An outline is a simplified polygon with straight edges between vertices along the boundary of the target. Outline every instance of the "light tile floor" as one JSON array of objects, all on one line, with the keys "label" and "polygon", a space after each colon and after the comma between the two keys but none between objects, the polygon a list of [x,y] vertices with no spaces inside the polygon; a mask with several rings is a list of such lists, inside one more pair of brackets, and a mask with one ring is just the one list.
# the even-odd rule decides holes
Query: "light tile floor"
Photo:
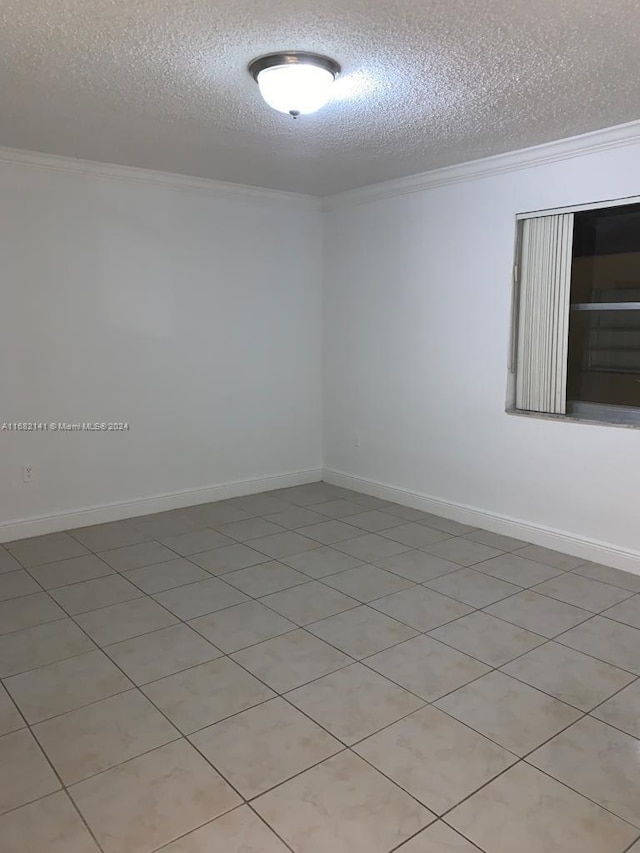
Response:
[{"label": "light tile floor", "polygon": [[0,551],[0,847],[8,853],[389,853],[622,853],[640,850],[640,577],[330,485],[319,483],[8,543]]}]

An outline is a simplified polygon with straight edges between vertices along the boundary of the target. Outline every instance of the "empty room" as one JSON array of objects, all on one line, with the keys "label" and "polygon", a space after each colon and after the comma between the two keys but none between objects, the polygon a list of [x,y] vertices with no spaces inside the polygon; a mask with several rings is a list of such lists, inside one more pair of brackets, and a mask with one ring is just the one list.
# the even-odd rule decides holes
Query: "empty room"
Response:
[{"label": "empty room", "polygon": [[0,847],[1,853],[640,853],[640,8],[636,0],[491,0],[483,3],[458,0],[324,0],[4,0],[0,12]]}]

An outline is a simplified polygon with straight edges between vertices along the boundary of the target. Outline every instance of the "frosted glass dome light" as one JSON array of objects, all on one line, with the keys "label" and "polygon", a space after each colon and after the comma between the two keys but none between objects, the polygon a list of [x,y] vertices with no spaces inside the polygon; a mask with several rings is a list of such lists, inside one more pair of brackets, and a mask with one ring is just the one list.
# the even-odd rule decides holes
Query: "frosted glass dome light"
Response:
[{"label": "frosted glass dome light", "polygon": [[280,112],[289,114],[294,117],[315,112],[325,105],[330,98],[332,85],[340,71],[340,66],[333,60],[319,55],[302,52],[272,54],[256,59],[249,66],[249,70],[258,84],[262,97],[269,106]]}]

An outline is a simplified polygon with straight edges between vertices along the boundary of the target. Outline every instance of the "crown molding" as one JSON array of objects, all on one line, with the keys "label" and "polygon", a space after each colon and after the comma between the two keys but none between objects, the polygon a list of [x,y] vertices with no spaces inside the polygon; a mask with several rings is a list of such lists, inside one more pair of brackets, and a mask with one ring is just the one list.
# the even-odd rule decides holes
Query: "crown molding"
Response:
[{"label": "crown molding", "polygon": [[330,211],[406,195],[462,182],[495,176],[536,166],[540,166],[640,143],[640,120],[627,123],[523,149],[424,172],[402,178],[369,185],[322,198],[315,196],[152,170],[16,149],[0,147],[0,164],[42,169],[83,176],[168,187],[175,190],[206,193],[214,197],[228,200],[262,202],[270,204],[301,205],[311,209]]},{"label": "crown molding", "polygon": [[622,147],[640,142],[640,120],[580,135],[510,152],[429,171],[402,178],[379,183],[325,197],[323,201],[323,210],[330,211],[360,205],[379,200],[397,197],[471,180],[491,177],[531,167],[545,165]]},{"label": "crown molding", "polygon": [[25,150],[0,147],[0,164],[59,172],[80,176],[123,181],[128,183],[154,185],[181,191],[205,193],[217,198],[240,201],[265,202],[271,204],[300,205],[321,210],[321,199],[315,196],[251,186],[146,169],[79,159],[64,156],[38,153]]}]

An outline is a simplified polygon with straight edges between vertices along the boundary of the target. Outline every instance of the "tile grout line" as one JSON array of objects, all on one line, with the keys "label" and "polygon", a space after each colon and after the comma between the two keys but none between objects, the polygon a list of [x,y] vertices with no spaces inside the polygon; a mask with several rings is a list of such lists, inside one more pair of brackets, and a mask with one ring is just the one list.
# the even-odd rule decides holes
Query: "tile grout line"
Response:
[{"label": "tile grout line", "polygon": [[[317,620],[304,626],[298,626],[298,629],[303,629],[307,627],[307,625],[315,624],[316,622],[323,621],[324,618],[332,618],[332,616],[327,616],[329,617],[323,617],[323,619]],[[453,620],[449,620],[449,622],[445,623],[443,623],[443,625],[448,624],[450,624],[467,615],[471,615],[470,613],[468,614],[464,614],[463,616],[457,617]],[[395,617],[390,617],[392,618],[396,618],[396,621],[400,622],[400,624],[404,624],[405,625],[413,630],[417,630],[412,626],[407,623],[403,623],[402,620],[400,620]],[[259,598],[255,598],[251,596],[248,596],[250,599],[256,602],[261,603],[265,606],[269,607],[270,606],[263,603]],[[566,631],[561,632],[553,638],[544,638],[547,642],[552,640],[553,639],[555,640],[556,638],[569,630],[571,630],[571,628]],[[444,627],[442,626],[437,626],[432,629],[428,629],[428,630],[424,632],[420,632],[420,634],[424,635],[428,635],[430,631],[435,630],[439,627]],[[584,624],[589,621],[594,616],[599,615],[601,615],[597,613],[593,613],[589,618],[578,624]],[[180,620],[183,624],[187,624],[187,620],[181,619],[183,618],[176,615],[178,614],[171,614],[173,615]],[[148,593],[144,593],[142,590],[143,594],[142,598],[143,597],[145,596],[155,601],[155,600],[152,595]],[[470,612],[484,612],[484,608],[472,608],[474,609]],[[370,602],[359,602],[359,606],[370,606]],[[67,614],[68,618],[70,618],[76,623],[74,624],[78,624],[75,620],[71,614]],[[230,609],[228,608],[221,608],[221,609],[217,611],[213,611],[210,613],[220,612],[223,610]],[[106,605],[107,607],[112,606],[117,606],[118,603],[127,603],[125,602],[118,602],[112,605]],[[300,585],[303,585],[308,582],[313,582],[313,578],[311,581],[306,581],[301,583]],[[153,633],[157,630],[164,630],[161,628],[159,629],[154,629],[154,631],[150,632],[144,632],[147,633]],[[501,621],[504,621],[508,623],[506,624],[514,624],[507,621],[508,620],[501,619]],[[130,638],[126,638],[122,641],[126,641],[128,639],[135,639],[135,636]],[[519,593],[514,593],[510,596],[507,596],[507,598],[514,596],[512,595],[516,595]],[[449,646],[457,651],[460,651],[453,646]],[[115,569],[116,573],[121,574],[120,570],[116,570]],[[274,612],[281,616],[283,614],[279,614],[278,611],[272,611]],[[443,641],[437,640],[440,642],[444,642],[445,645],[449,645],[449,644]],[[121,641],[117,641],[114,643],[108,645],[114,645],[118,642],[122,642]],[[328,588],[333,590],[335,591],[333,587],[329,587],[325,584]],[[191,621],[196,618],[201,618],[199,617],[192,617]],[[486,665],[488,665],[483,661],[479,661],[482,663]],[[322,579],[318,579],[318,582],[322,582]],[[190,584],[186,584],[182,586],[188,586],[192,584]],[[93,640],[89,635],[89,639],[93,642]],[[524,587],[522,591],[528,589]],[[383,612],[383,614],[386,615],[383,611],[376,611],[379,612]],[[492,606],[490,605],[485,605],[485,607]],[[226,654],[221,651],[220,649],[219,651],[223,654]],[[502,617],[495,617],[493,618],[498,618],[500,619]],[[255,643],[257,644],[251,644],[253,645],[257,645],[260,643]],[[382,596],[381,598],[388,597],[386,596]],[[232,605],[232,607],[235,606],[240,606],[238,605]],[[204,615],[212,615],[210,614],[201,614]],[[140,635],[136,635],[139,636],[144,636],[144,634]],[[215,649],[216,648],[214,644],[210,644],[213,645]],[[392,647],[388,647],[388,648],[392,648],[395,646],[390,646]],[[230,654],[234,654],[237,652],[233,652]],[[451,599],[457,601],[459,601],[456,599]],[[515,626],[520,628],[522,627],[520,626]],[[343,650],[337,649],[341,652]],[[600,659],[594,658],[598,661]],[[160,565],[158,564],[151,564],[154,565]],[[45,589],[44,592],[48,593]],[[350,608],[352,609],[356,609],[355,606],[354,608]],[[102,608],[95,608],[98,609],[104,609]],[[95,612],[93,611],[86,611],[89,612]],[[82,614],[75,614],[78,615],[84,615]],[[400,643],[396,644],[393,645],[399,645]],[[227,574],[231,574],[233,572],[231,572]],[[245,593],[243,594],[247,595],[249,594]],[[355,602],[358,599],[354,599]],[[159,604],[161,603],[159,602],[155,602]],[[192,627],[189,624],[188,627]],[[342,570],[345,571],[350,571],[348,570]],[[340,572],[339,572],[335,574],[342,573]],[[421,584],[415,584],[418,585],[423,585]],[[376,600],[381,600],[379,599],[373,599]],[[335,615],[340,615],[338,614],[332,614]],[[186,669],[191,668],[190,666]],[[235,589],[237,588],[233,587],[231,587]],[[371,609],[376,609],[375,607]],[[258,565],[262,565],[260,564],[255,564]],[[371,565],[369,564],[364,564],[367,565]],[[130,599],[133,600],[137,600],[135,599]],[[167,627],[171,627],[169,626],[164,626]],[[534,632],[529,632],[532,633],[536,633]],[[544,636],[542,635],[537,635],[540,636]],[[405,641],[400,641],[403,642],[407,642]],[[250,568],[252,567],[248,567],[246,568]],[[466,568],[470,568],[472,567],[468,567]],[[286,590],[282,590],[280,591],[284,591]],[[468,605],[466,606],[470,606],[472,605]],[[341,612],[345,612],[347,611],[343,611]],[[490,614],[488,615],[492,615],[494,614]],[[527,630],[529,629],[525,629],[523,630]],[[312,636],[316,636],[314,635],[312,634]],[[203,639],[207,639],[206,637]],[[433,638],[431,639],[435,639],[437,638]],[[231,586],[230,584],[227,585]],[[64,611],[64,608],[60,608],[63,609]],[[211,641],[206,640],[209,642]],[[544,645],[544,642],[543,644],[540,645]],[[101,648],[103,647],[98,646]],[[198,583],[200,582],[195,582]],[[289,587],[292,588],[294,587]],[[443,593],[438,593],[441,594]],[[506,599],[501,599],[504,600]],[[464,603],[466,602],[461,602]],[[271,609],[273,608],[268,608]],[[59,620],[54,620],[57,621]],[[296,629],[291,629],[294,630]],[[323,641],[326,642],[328,641]],[[336,648],[338,647],[333,647]],[[387,649],[383,650],[384,651]],[[239,651],[241,650],[236,650]],[[633,674],[635,673],[630,673]],[[160,679],[155,679],[158,680]],[[540,691],[543,692],[545,691]]]},{"label": "tile grout line", "polygon": [[[37,747],[51,769],[59,783],[60,787],[58,790],[63,792],[66,796],[67,801],[71,803],[72,807],[79,817],[83,825],[96,845],[98,849],[104,853],[102,845],[99,842],[92,829],[78,807],[53,763],[34,731],[32,726],[19,708],[12,695],[4,683],[4,679],[0,679],[0,681],[18,709],[26,725],[26,730],[37,745]],[[2,813],[6,814],[31,803],[24,803],[15,808]],[[37,580],[33,578],[34,582],[40,586],[43,592],[48,595],[47,592]],[[45,797],[40,797],[30,802],[37,802]],[[61,608],[65,613],[64,608]]]},{"label": "tile grout line", "polygon": [[[467,615],[471,615],[471,613],[468,614],[465,614],[452,620],[449,620],[449,622],[445,623],[444,622],[442,626],[437,626],[424,632],[419,632],[418,636],[422,635],[426,636],[430,636],[430,631],[437,630],[438,627],[442,627],[446,624],[450,624],[453,622],[457,621]],[[299,629],[305,630],[308,625],[315,624],[318,622],[323,621],[324,618],[332,618],[332,616],[327,616],[329,617],[323,617],[323,619],[317,620],[316,621],[311,623],[307,623],[307,625],[298,625],[297,628],[291,630],[292,633],[294,630],[301,630]],[[566,633],[566,631],[562,631],[564,632],[561,632],[553,638],[548,638],[544,637],[545,643],[540,643],[541,646],[546,644],[546,642],[549,642],[553,640],[556,640],[558,636],[560,636],[564,633]],[[181,623],[188,625],[186,626],[188,627],[192,627],[188,624],[187,620],[182,619],[182,617],[179,617],[175,614],[171,614],[177,617]],[[221,655],[228,656],[230,657],[231,654],[235,654],[239,651],[245,650],[243,649],[237,650],[233,652],[228,655],[221,650],[217,650],[221,652]],[[395,620],[401,623],[399,624],[403,624],[405,625],[413,630],[417,630],[415,628],[407,623],[403,623],[401,620],[397,619]],[[449,646],[451,645],[445,642],[446,641],[436,640],[439,642],[443,642],[443,644],[448,646],[458,652],[461,651],[457,649],[453,646]],[[484,608],[472,608],[474,609],[470,612],[484,612]],[[133,636],[135,637],[125,638],[125,640],[119,641],[114,642],[116,643],[108,644],[109,645],[114,645],[118,643],[116,642],[123,642],[129,639],[134,639],[137,637]],[[370,602],[359,602],[359,606],[370,606]],[[254,598],[250,596],[249,597],[252,601],[265,604],[259,600],[261,599]],[[599,614],[595,613],[594,614],[582,623],[578,623],[580,624],[584,624],[586,622],[590,621],[590,619]],[[150,632],[145,632],[145,634],[137,635],[138,636],[143,636],[147,633],[155,633],[156,630],[163,630],[163,628],[158,628],[160,629],[154,629],[154,631]],[[341,649],[337,649],[338,648],[332,645],[332,644],[325,640],[322,642],[326,642],[334,648],[343,653],[344,655],[344,653]],[[407,642],[407,640],[405,640],[390,647],[386,647],[389,649],[401,644],[403,642]],[[148,594],[149,593],[144,593],[144,597],[145,596],[154,600],[152,595]],[[212,613],[219,612],[223,610],[230,609],[228,608],[221,608],[220,610],[216,611],[212,611]],[[489,665],[485,663],[487,662],[481,660],[477,658],[474,658],[485,665]],[[258,645],[262,642],[266,642],[265,641],[261,641],[256,644],[252,644],[252,646],[246,647],[244,648],[248,648],[253,646],[254,645]],[[75,623],[75,619],[69,614],[67,614],[69,618],[71,618]],[[184,671],[187,669],[190,669],[195,667],[188,667],[183,670],[180,671]],[[491,670],[498,669],[498,667],[491,667]],[[98,649],[99,648],[104,651],[103,647],[98,645]],[[363,658],[358,660],[361,662],[367,658]],[[272,611],[279,615],[283,615],[278,613],[278,612],[279,611]],[[194,618],[188,621],[193,621],[193,619],[197,618],[201,618],[199,617],[192,617]],[[107,605],[107,607],[110,606],[117,606],[117,602],[115,605]],[[93,642],[94,642],[92,638],[89,635],[89,639]],[[215,644],[211,643],[211,645],[216,649]],[[120,574],[120,570],[114,570],[119,574]],[[514,660],[518,659],[521,655],[518,655]],[[316,636],[309,631],[310,634],[315,637]],[[492,606],[490,605],[485,605],[485,607]],[[153,681],[162,680],[160,679],[156,679]],[[191,584],[185,584],[187,585],[183,585],[183,586],[187,586]],[[503,619],[500,621],[506,621],[504,622],[508,621]],[[366,656],[366,657],[370,657],[374,655],[368,655],[370,656]],[[240,606],[238,605],[232,605],[232,607],[235,606]],[[330,589],[334,589],[333,587],[329,587]],[[515,595],[518,593],[514,593],[511,595]],[[514,624],[512,623],[506,622],[508,623],[506,624]],[[501,664],[501,666],[507,665],[505,664]],[[316,679],[312,679],[312,681],[318,680]],[[299,585],[304,585],[305,582]],[[210,614],[202,614],[205,615],[212,615]],[[144,684],[149,683],[153,683],[151,682],[147,682]],[[263,605],[268,607],[270,606],[268,605]],[[499,618],[500,620],[500,617],[493,617],[495,618]],[[520,628],[522,627],[520,626],[515,626]],[[542,637],[544,635],[537,635]],[[385,649],[381,651],[385,651],[388,649]],[[522,653],[526,655],[527,652]],[[510,664],[511,661],[506,662]],[[356,609],[355,606],[354,608],[350,608],[352,609]],[[163,626],[166,627],[172,627],[170,626]],[[452,599],[456,601],[458,600],[456,599]],[[207,642],[211,642],[208,639]],[[474,657],[471,654],[470,657]],[[193,666],[197,666],[199,664],[197,664]],[[635,674],[633,673],[629,673],[633,675]],[[400,685],[396,685],[400,687],[402,686]],[[154,565],[159,565],[157,564],[151,564]],[[342,570],[345,571],[350,571],[348,570]],[[83,615],[81,614],[75,614],[78,615]],[[340,615],[338,614],[332,614],[335,615]],[[204,639],[207,640],[206,636]],[[595,658],[593,659],[600,660],[596,658]],[[320,578],[319,580],[321,582],[322,582]],[[570,629],[572,628],[568,629],[566,630],[572,630]],[[437,639],[433,637],[432,639]],[[364,564],[367,565],[371,565],[369,564]],[[415,584],[418,585],[422,585],[420,584]],[[123,603],[127,603],[125,602],[120,602]],[[96,608],[99,609],[103,609],[101,608]],[[341,611],[344,612],[348,612],[346,611]],[[379,612],[383,612],[381,611],[376,611]],[[387,614],[382,614],[385,615],[389,615]],[[287,633],[291,633],[289,632],[284,632]],[[536,633],[534,632],[529,632],[532,633]],[[539,689],[537,688],[532,688],[535,689]],[[438,697],[441,698],[445,698],[443,697]],[[511,597],[513,596],[509,596],[507,597]],[[396,617],[392,617],[390,618],[394,618]],[[78,624],[77,622],[74,624]],[[523,630],[527,630],[529,629],[525,629]],[[277,636],[281,636],[283,635],[279,635]],[[312,682],[308,682],[306,683],[310,683]],[[299,686],[303,686],[305,685],[301,685]],[[407,688],[403,688],[401,689],[405,689]],[[539,692],[543,692],[545,691],[541,691]],[[553,697],[551,698],[555,698],[557,697]],[[373,654],[377,654],[377,651],[376,653]],[[38,666],[36,669],[39,668]],[[376,672],[375,670],[372,671]],[[261,564],[256,564],[259,565]],[[247,567],[250,568],[252,567]],[[382,596],[385,597],[387,596]],[[506,599],[501,599],[504,600]],[[466,605],[469,606],[471,605]],[[273,608],[268,608],[271,609]],[[95,611],[90,611],[93,612]],[[491,615],[493,614],[488,614]],[[82,626],[77,626],[80,627]],[[198,629],[193,629],[196,630]],[[274,639],[276,638],[271,638]],[[34,670],[29,670],[32,671]],[[489,673],[484,673],[487,674]],[[165,677],[167,676],[162,676]],[[532,685],[527,685],[530,686]],[[407,691],[410,692],[412,691]],[[551,694],[546,694],[549,695]],[[417,697],[420,698],[422,697]],[[93,703],[88,703],[91,704]]]},{"label": "tile grout line", "polygon": [[[339,669],[345,668],[352,665],[357,662],[363,663],[364,659],[365,661],[367,659],[365,658],[361,659],[353,659],[352,663],[346,664],[345,667],[342,667],[337,670],[334,670],[334,672],[341,670]],[[358,741],[350,746],[346,746],[345,749],[351,751],[352,746],[355,746],[359,743],[366,739],[366,738],[371,736],[372,735],[367,735],[367,736],[359,741]],[[370,602],[362,602],[357,599],[354,599],[354,601],[357,601],[356,607],[359,606],[369,606],[370,604]],[[322,579],[320,578],[314,578],[310,576],[309,577],[309,581],[305,581],[300,583],[305,583],[315,581],[313,580],[318,581],[322,583]],[[438,699],[431,701],[433,702],[426,703],[421,707],[428,707],[426,706],[431,705],[436,701],[440,701],[438,700],[445,697],[438,697]],[[305,630],[306,632],[307,625],[303,626],[295,626],[297,627],[291,630]],[[222,653],[221,654],[222,657],[227,657],[232,660],[234,659],[232,657],[231,659],[231,654],[235,654],[235,652],[233,652],[228,654]],[[473,607],[472,611],[470,612],[483,612],[483,608]],[[583,715],[579,718],[580,719],[573,722],[576,722],[577,722],[590,714],[590,712],[582,712]],[[178,618],[180,623],[183,624],[188,625],[187,620],[180,618],[182,617],[176,617]],[[154,600],[152,594],[147,593],[142,590],[143,595]],[[140,692],[141,692],[144,697],[145,694],[141,690],[139,686],[134,684],[133,688],[131,689],[136,689]],[[420,632],[420,633],[415,636],[429,636],[428,632]],[[593,613],[585,622],[587,622],[595,616],[600,614],[599,613]],[[488,671],[492,672],[495,671],[500,671],[499,668],[500,667],[493,667]],[[252,596],[248,596],[251,601],[258,601],[259,603],[259,598],[256,598]],[[326,729],[314,720],[311,719],[313,718],[308,718],[314,723],[317,725],[320,725],[320,727],[327,731]],[[551,642],[555,640],[555,638],[545,638],[545,642]],[[290,701],[288,700],[287,700],[285,695],[281,694],[277,694],[277,691],[276,694],[282,698],[286,700],[284,701]],[[327,584],[322,584],[325,586],[330,589],[335,590],[334,588]],[[395,645],[399,645],[403,642],[407,642],[406,639],[405,641],[401,641],[400,643],[395,644],[391,647],[387,647],[390,648],[396,647],[395,646]],[[115,571],[119,574],[121,575],[123,574],[121,570],[116,569]],[[335,574],[339,574],[343,572],[341,571],[349,571],[348,569],[346,570],[341,570],[335,573]],[[599,704],[602,704],[612,697],[608,697]],[[535,748],[537,749],[544,745],[544,743],[549,742],[547,741],[546,741],[542,744],[541,744]],[[425,702],[425,700],[421,697],[417,697],[421,702]],[[186,739],[189,743],[188,736],[186,736],[182,735],[182,738]],[[75,624],[77,624],[73,618],[70,614],[66,614],[73,620]],[[103,647],[99,647],[101,651],[103,651],[104,653],[105,649]],[[392,781],[394,780],[390,780],[393,784],[397,785],[399,783],[394,782]],[[378,731],[382,731],[383,729],[389,727],[387,726],[386,726],[382,729],[376,730]],[[328,644],[328,645],[331,645],[333,649],[334,648],[338,648],[329,643]],[[326,546],[328,547],[332,547],[333,542],[332,543]],[[626,686],[630,686],[631,685],[627,685],[624,687],[619,689],[622,690],[626,688]],[[518,760],[524,760],[524,757],[520,758],[518,756]],[[224,719],[228,719],[231,717],[236,715],[235,713],[234,715],[229,715],[231,716]],[[48,596],[48,591],[43,589],[43,590]],[[316,637],[309,631],[307,631],[310,635]],[[295,708],[296,706],[289,702],[290,705]],[[315,620],[316,622],[323,621],[323,619],[319,619],[321,620]],[[562,701],[557,699],[557,697],[551,697],[557,700],[556,701]],[[530,650],[526,650],[528,651],[523,653],[523,655],[528,653]],[[303,712],[301,712],[300,709],[296,709],[298,708],[295,709],[301,713],[305,713]],[[630,592],[628,597],[629,597],[634,594]],[[374,672],[376,671],[371,669],[370,667],[366,667],[369,669]],[[253,673],[249,673],[255,678],[256,677]],[[560,634],[556,636],[561,636],[562,633],[566,633],[567,632],[561,632],[561,634]],[[404,719],[405,717],[411,715],[409,714],[408,714],[404,717],[400,719]],[[469,726],[469,728],[473,731],[475,731],[473,728]],[[476,564],[472,564],[472,567],[475,568]],[[214,649],[216,648],[214,644],[211,644]],[[248,802],[243,798],[242,796],[243,802]],[[327,617],[322,617],[325,618],[331,618],[331,615]],[[598,705],[593,709],[590,710],[595,710],[595,708],[599,707],[599,705]],[[183,555],[179,555],[179,554],[176,556],[183,557]],[[413,631],[414,630],[413,626],[408,626],[411,627]],[[211,762],[207,762],[213,766],[214,766]],[[230,586],[235,589],[236,588],[231,586],[233,585],[228,584]],[[376,772],[382,772],[378,770],[377,769],[377,768],[374,768],[378,771]],[[184,559],[189,559],[188,557],[184,557]],[[489,604],[487,605],[484,606],[487,607],[491,605]],[[230,608],[221,608],[225,610]],[[366,657],[371,657],[374,655],[370,655]],[[326,676],[321,676],[318,678],[322,678]],[[551,779],[556,778],[551,776],[550,776]],[[371,601],[378,600],[376,599],[372,599]],[[145,632],[148,633],[154,633],[155,631],[153,632]],[[378,673],[376,673],[377,676],[381,675]],[[312,681],[319,680],[317,679],[313,679]],[[339,753],[334,753],[337,754],[341,754],[341,752],[337,752]],[[215,768],[217,772],[221,772],[216,769],[218,768]],[[464,568],[466,567],[460,566],[460,568]],[[217,575],[213,575],[213,577],[217,577]],[[513,593],[513,595],[516,595],[518,593]],[[345,653],[341,650],[338,651],[340,651],[344,654]],[[599,660],[598,658],[594,658],[595,660]],[[393,725],[393,723],[391,723],[387,725]],[[65,613],[64,608],[61,608]],[[83,631],[82,626],[78,626],[82,629]],[[429,630],[436,630],[436,628],[432,629]],[[588,655],[589,657],[593,657],[594,656]],[[580,796],[584,796],[585,795],[579,794]],[[381,598],[385,597],[387,596],[381,596]],[[242,713],[242,711],[238,712],[236,713]],[[486,737],[486,735],[481,735],[484,737]],[[120,603],[121,602],[116,602],[116,604]],[[219,611],[212,611],[215,612],[221,612]],[[396,620],[398,619],[395,620],[401,622],[401,620]],[[60,621],[58,620],[51,620],[54,621]],[[527,755],[531,754],[532,753],[527,753]],[[64,790],[66,790],[66,789],[63,785]],[[408,550],[414,550],[409,548]],[[457,602],[457,598],[452,600],[456,600]],[[506,622],[508,620],[502,620]],[[583,623],[578,623],[580,624],[584,624],[584,621]],[[260,644],[258,643],[256,644],[252,644],[255,645]],[[377,652],[373,654],[377,654],[379,652]],[[368,665],[364,664],[362,665],[366,666]],[[406,691],[410,693],[412,691]],[[551,736],[553,737],[557,736],[555,735]],[[291,778],[295,778],[295,776],[293,777],[289,777]],[[477,791],[472,792],[475,793],[477,793]],[[291,588],[296,588],[294,587],[288,587]],[[239,606],[237,605],[231,605],[234,606]],[[331,614],[334,615],[339,615],[337,614]],[[455,620],[449,620],[452,621],[457,621]],[[313,623],[307,623],[310,624],[315,624]],[[161,629],[155,629],[158,630],[163,630]],[[619,692],[621,691],[616,691],[616,693]],[[567,729],[563,729],[562,731],[566,730]],[[456,538],[455,536],[451,538]],[[408,587],[409,589],[413,587]],[[375,608],[371,608],[374,610],[375,610]],[[572,630],[570,629],[572,628],[568,629],[566,630]],[[261,681],[261,679],[257,679],[260,681]],[[538,689],[536,688],[531,688],[533,689]],[[611,695],[616,695],[615,693]],[[156,540],[151,540],[154,541],[158,541]],[[238,543],[241,544],[245,544],[243,543]],[[100,608],[95,608],[98,609],[102,609]],[[81,614],[76,614],[79,615],[83,615]],[[462,617],[457,617],[460,618],[464,618]],[[168,627],[172,627],[170,626],[165,626]],[[194,630],[198,630],[196,629],[191,629]],[[138,635],[141,636],[145,636],[143,635]],[[235,660],[234,663],[237,663]],[[147,682],[150,683],[154,683],[152,682]],[[309,683],[313,683],[311,682],[306,682]],[[298,689],[296,688],[291,688],[294,689]],[[450,695],[448,694],[443,694],[446,695]],[[416,713],[414,712],[409,712],[412,713]],[[300,771],[303,772],[307,772],[305,771]],[[128,546],[124,546],[122,547],[126,547]],[[222,546],[220,547],[224,547],[226,546]],[[121,603],[125,603],[127,602],[123,602]],[[344,611],[342,612],[346,612],[348,611]],[[208,614],[204,614],[202,615],[206,615]],[[470,614],[466,614],[464,615],[468,615]],[[193,618],[197,618],[199,617],[195,617]],[[392,617],[390,618],[394,618],[396,617]],[[450,623],[446,623],[444,624],[448,624]],[[512,623],[508,623],[506,624],[510,624]],[[516,627],[520,627],[522,626],[518,626]],[[325,642],[328,642],[326,641],[322,640]],[[264,642],[266,641],[262,641],[260,642]],[[126,673],[124,673],[125,675],[126,677]],[[490,673],[486,673],[484,674],[488,674]],[[636,674],[630,673],[634,675]],[[480,676],[478,677],[482,677],[484,676]],[[470,683],[472,682],[468,682],[466,683]],[[529,686],[531,687],[531,685],[527,685]],[[407,688],[403,688],[401,689],[405,689]],[[461,688],[457,688],[455,689],[459,689]],[[456,691],[452,691],[450,692],[454,692]],[[545,691],[541,691],[539,692],[543,692]],[[267,700],[265,701],[269,701],[271,700]],[[88,704],[92,704],[94,703],[90,703]],[[78,709],[74,709],[72,710],[76,710]],[[576,710],[580,710],[582,709],[578,709]],[[463,723],[463,725],[467,725],[465,724]],[[532,750],[532,752],[534,751],[536,750]],[[147,753],[143,753],[141,754],[145,754]],[[321,763],[323,762],[319,762],[317,763]],[[496,778],[498,777],[494,777],[494,779]],[[561,783],[559,784],[563,784],[565,783]],[[279,786],[275,786],[273,787],[277,787]],[[565,787],[569,787],[571,786],[567,786]],[[241,570],[240,568],[238,571]],[[452,570],[454,571],[458,570],[456,569],[457,570]],[[51,599],[54,600],[55,602],[55,599]],[[540,645],[544,645],[544,642],[543,644]],[[246,670],[249,672],[251,671]],[[330,732],[327,733],[331,734]],[[552,738],[548,739],[551,740]],[[500,747],[503,748],[504,750],[504,747]],[[278,562],[280,561],[278,560],[277,560]],[[364,564],[367,565],[367,563]],[[382,677],[385,678],[385,676]],[[391,681],[390,678],[389,681]],[[269,686],[267,685],[266,685],[267,687]],[[154,707],[156,707],[155,704]],[[171,722],[170,719],[169,722]],[[216,723],[212,724],[215,725],[215,724]],[[573,723],[572,724],[569,725],[573,725]],[[567,728],[571,726],[566,727]],[[207,759],[206,759],[207,761],[209,760]],[[515,762],[518,763],[518,761]],[[159,543],[162,544],[164,543]],[[315,549],[310,549],[313,550]],[[338,550],[340,549],[335,549]],[[416,549],[419,550],[421,549]],[[271,555],[266,555],[269,556]],[[417,585],[419,584],[414,584]],[[512,596],[507,596],[510,597]],[[155,602],[158,603],[160,602]],[[109,606],[111,605],[106,605]],[[267,606],[269,605],[264,605]],[[276,612],[278,611],[273,611]],[[379,612],[381,611],[376,611]],[[387,615],[389,614],[384,614]],[[192,626],[187,626],[190,627]],[[281,636],[283,635],[278,635]],[[128,639],[130,638],[125,638]],[[431,638],[434,639],[436,638]],[[118,642],[120,641],[115,641]],[[114,644],[109,644],[112,645]],[[455,650],[458,651],[460,650]],[[637,679],[637,674],[636,677]],[[633,683],[635,682],[630,682]],[[416,694],[411,694],[414,695]],[[548,695],[550,694],[545,694]],[[257,706],[252,706],[255,707]],[[244,709],[247,710],[249,709]],[[456,718],[451,718],[454,719]],[[397,722],[399,721],[394,721]],[[457,721],[460,722],[462,721]],[[206,728],[209,726],[205,727]],[[358,753],[353,753],[356,754]],[[48,761],[48,756],[47,759]],[[317,765],[312,765],[315,766]],[[513,766],[515,765],[510,765]],[[306,768],[309,769],[311,768]],[[105,771],[100,771],[103,772]],[[57,777],[57,772],[56,775]],[[489,780],[492,781],[494,780]],[[558,781],[560,780],[555,780]],[[278,783],[281,784],[283,783]],[[488,784],[490,783],[485,783]],[[400,787],[402,786],[397,786]],[[479,790],[481,789],[476,789]],[[401,842],[404,843],[406,842]]]}]

